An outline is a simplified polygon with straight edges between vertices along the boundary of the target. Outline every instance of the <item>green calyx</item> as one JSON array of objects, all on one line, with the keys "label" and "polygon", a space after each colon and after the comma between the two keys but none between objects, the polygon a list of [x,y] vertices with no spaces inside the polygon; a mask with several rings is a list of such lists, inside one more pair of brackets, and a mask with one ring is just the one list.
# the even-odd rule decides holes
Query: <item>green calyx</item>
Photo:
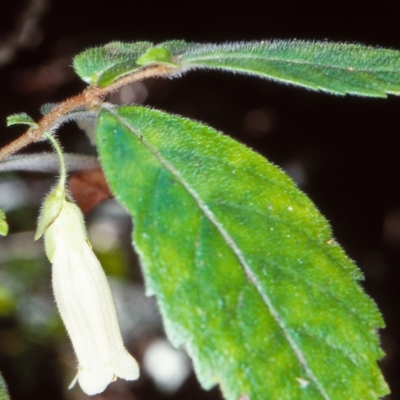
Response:
[{"label": "green calyx", "polygon": [[64,185],[63,186],[60,181],[53,191],[51,191],[44,201],[38,221],[38,225],[36,233],[34,239],[35,241],[41,238],[45,231],[54,221],[60,213],[64,202],[66,197],[66,193]]}]

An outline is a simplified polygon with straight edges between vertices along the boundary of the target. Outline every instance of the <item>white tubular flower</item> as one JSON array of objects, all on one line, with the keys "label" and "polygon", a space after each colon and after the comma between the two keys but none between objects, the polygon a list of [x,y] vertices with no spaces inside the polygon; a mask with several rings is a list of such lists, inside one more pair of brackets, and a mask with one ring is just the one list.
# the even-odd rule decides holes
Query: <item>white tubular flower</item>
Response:
[{"label": "white tubular flower", "polygon": [[111,291],[105,274],[88,241],[82,215],[79,208],[74,204],[66,199],[64,188],[59,186],[46,199],[39,221],[37,233],[35,239],[44,234],[46,253],[52,265],[52,274],[53,290],[58,308],[73,345],[78,361],[78,374],[71,387],[77,379],[83,391],[89,395],[93,395],[104,391],[108,384],[114,381],[119,377],[126,380],[136,380],[139,375],[139,369],[137,363],[124,347],[118,322],[116,310]]}]

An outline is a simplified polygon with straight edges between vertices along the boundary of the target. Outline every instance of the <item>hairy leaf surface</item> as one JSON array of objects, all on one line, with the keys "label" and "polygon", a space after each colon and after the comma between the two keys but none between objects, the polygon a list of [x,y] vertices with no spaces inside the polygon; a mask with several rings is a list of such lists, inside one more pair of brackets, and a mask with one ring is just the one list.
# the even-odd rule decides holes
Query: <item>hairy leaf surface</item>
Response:
[{"label": "hairy leaf surface", "polygon": [[357,281],[362,275],[332,238],[329,226],[307,197],[297,189],[289,177],[262,157],[244,146],[206,126],[193,121],[140,107],[116,107],[106,106],[99,115],[97,134],[100,158],[112,191],[131,213],[134,221],[134,244],[141,260],[148,292],[157,296],[169,338],[175,346],[186,345],[201,383],[206,389],[218,383],[227,399],[234,400],[245,394],[250,400],[271,399],[337,400],[354,399],[375,400],[388,392],[376,363],[382,355],[375,330],[384,325],[375,304],[364,294]]},{"label": "hairy leaf surface", "polygon": [[168,64],[171,68],[169,75],[180,75],[183,71],[200,68],[224,70],[236,73],[243,73],[301,86],[315,90],[321,90],[341,95],[346,93],[367,96],[384,97],[388,94],[400,94],[400,52],[394,50],[370,47],[357,44],[352,44],[310,41],[292,41],[276,40],[257,42],[243,42],[220,44],[207,44],[189,43],[177,40],[154,45],[149,42],[126,43],[114,42],[102,47],[91,48],[75,57],[74,68],[84,81],[103,87],[109,85],[117,79],[150,64]]},{"label": "hairy leaf surface", "polygon": [[74,68],[76,72],[85,82],[102,87],[106,86],[110,84],[120,77],[141,68],[136,62],[137,58],[145,52],[153,44],[150,42],[138,42],[132,43],[112,42],[104,46],[91,48],[75,56],[73,63]]},{"label": "hairy leaf surface", "polygon": [[[359,95],[385,97],[387,93],[400,94],[400,52],[393,50],[369,47],[355,44],[320,42],[294,41],[272,40],[274,41],[233,43],[217,45],[205,45],[193,44],[191,48],[180,45],[180,53],[171,58],[171,62],[178,64],[184,69],[199,68],[209,68],[256,75],[262,77],[293,84],[316,90],[322,90],[341,95],[348,93]],[[178,47],[176,42],[166,42],[158,47]]]}]

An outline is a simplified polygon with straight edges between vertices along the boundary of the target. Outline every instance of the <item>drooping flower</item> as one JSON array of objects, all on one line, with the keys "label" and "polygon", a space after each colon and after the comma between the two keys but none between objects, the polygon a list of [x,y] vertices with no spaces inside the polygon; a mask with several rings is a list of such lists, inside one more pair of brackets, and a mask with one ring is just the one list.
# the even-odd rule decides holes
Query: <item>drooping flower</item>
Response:
[{"label": "drooping flower", "polygon": [[66,198],[65,189],[58,185],[45,201],[38,225],[35,240],[44,235],[46,253],[52,265],[52,277],[53,289],[58,309],[71,340],[78,360],[78,374],[71,387],[77,379],[83,391],[90,395],[104,391],[108,384],[114,381],[119,377],[126,380],[136,380],[139,375],[139,369],[137,363],[124,347],[112,294],[105,274],[88,241],[82,214],[77,206]]}]

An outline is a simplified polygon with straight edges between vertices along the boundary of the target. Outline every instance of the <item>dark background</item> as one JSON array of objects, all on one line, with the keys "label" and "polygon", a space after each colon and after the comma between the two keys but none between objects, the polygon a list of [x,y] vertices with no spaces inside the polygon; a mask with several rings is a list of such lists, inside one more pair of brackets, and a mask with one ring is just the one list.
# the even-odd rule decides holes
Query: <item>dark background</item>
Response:
[{"label": "dark background", "polygon": [[[398,137],[400,99],[390,96],[387,100],[352,97],[338,97],[274,83],[259,79],[212,72],[191,72],[179,80],[146,82],[149,93],[146,104],[205,122],[247,144],[292,174],[331,223],[337,239],[364,272],[367,280],[362,284],[380,307],[388,327],[380,334],[387,356],[382,362],[382,368],[393,392],[390,399],[400,399],[400,318],[400,207]],[[31,1],[32,13],[27,12],[28,2],[18,1],[1,6],[2,22],[0,29],[0,114],[0,141],[3,145],[22,132],[17,129],[5,129],[5,119],[8,114],[24,111],[37,118],[42,103],[59,101],[82,90],[84,85],[71,70],[71,57],[83,49],[115,40],[129,41],[148,40],[156,42],[171,39],[205,42],[296,38],[353,42],[400,49],[399,1],[359,2],[259,1],[248,0],[240,3],[214,0],[184,1],[129,1],[47,0],[42,14],[40,1]],[[43,366],[36,370],[37,385],[32,390],[43,398],[61,398],[63,382],[56,375],[51,384],[45,374],[45,359]],[[21,389],[18,377],[3,356],[1,366],[15,400],[33,398]],[[218,399],[218,391],[201,392],[193,376],[174,398]],[[134,395],[139,399],[163,399],[148,382],[142,382]],[[62,141],[68,149],[74,149],[74,141],[80,134],[72,124],[63,130]],[[28,18],[32,22],[25,27],[24,36],[17,35]]]}]

